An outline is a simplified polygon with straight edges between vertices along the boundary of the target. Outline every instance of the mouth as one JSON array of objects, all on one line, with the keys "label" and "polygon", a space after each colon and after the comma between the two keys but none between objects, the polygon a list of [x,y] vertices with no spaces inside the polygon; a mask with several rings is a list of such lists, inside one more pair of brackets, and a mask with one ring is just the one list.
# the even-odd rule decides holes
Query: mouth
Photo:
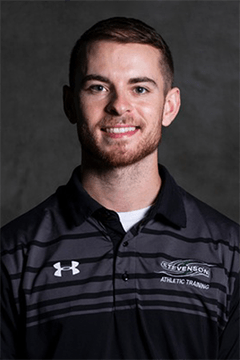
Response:
[{"label": "mouth", "polygon": [[105,129],[105,131],[108,133],[114,133],[116,134],[121,133],[125,133],[135,131],[137,127],[110,127]]},{"label": "mouth", "polygon": [[121,138],[127,136],[129,136],[128,137],[133,135],[141,128],[137,126],[128,126],[124,125],[126,126],[121,126],[107,127],[100,129],[104,132],[109,136],[113,138]]}]

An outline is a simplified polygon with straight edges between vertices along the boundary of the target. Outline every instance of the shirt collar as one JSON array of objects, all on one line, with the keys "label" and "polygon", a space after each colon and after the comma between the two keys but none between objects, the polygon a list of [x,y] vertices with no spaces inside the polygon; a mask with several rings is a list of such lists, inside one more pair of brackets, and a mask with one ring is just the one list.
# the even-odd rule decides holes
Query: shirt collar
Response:
[{"label": "shirt collar", "polygon": [[[80,225],[96,211],[100,209],[104,209],[105,208],[92,198],[84,189],[81,184],[80,173],[81,166],[78,166],[74,171],[68,183],[64,186],[59,187],[57,190],[57,195],[60,207],[60,211],[62,212],[65,219],[71,224],[78,226]],[[177,184],[164,166],[159,165],[159,171],[162,181],[162,185],[154,206],[152,208],[148,217],[155,217],[160,220],[164,220],[173,225],[180,227],[186,227],[186,215],[183,201],[181,191]]]},{"label": "shirt collar", "polygon": [[156,216],[167,221],[176,226],[182,228],[186,227],[186,215],[181,188],[177,185],[175,181],[168,171],[163,165],[159,165],[159,172],[162,182],[161,188],[155,203],[149,215]]},{"label": "shirt collar", "polygon": [[81,166],[77,166],[79,167],[75,168],[69,181],[65,186],[62,186],[57,189],[57,194],[59,201],[60,207],[64,217],[71,224],[72,221],[75,226],[79,226],[97,210],[103,207],[88,194],[83,187],[81,183]]}]

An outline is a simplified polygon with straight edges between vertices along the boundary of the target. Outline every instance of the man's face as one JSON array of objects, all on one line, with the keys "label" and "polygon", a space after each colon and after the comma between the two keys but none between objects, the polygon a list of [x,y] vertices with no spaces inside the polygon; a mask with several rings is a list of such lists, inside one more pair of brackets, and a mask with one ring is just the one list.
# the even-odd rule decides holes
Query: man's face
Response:
[{"label": "man's face", "polygon": [[89,46],[87,53],[87,69],[77,95],[76,104],[78,134],[82,147],[83,153],[107,166],[114,167],[126,166],[137,162],[151,154],[156,153],[161,137],[162,116],[165,102],[164,91],[164,83],[160,68],[160,52],[152,46],[134,43],[124,44],[106,41],[98,41]]}]

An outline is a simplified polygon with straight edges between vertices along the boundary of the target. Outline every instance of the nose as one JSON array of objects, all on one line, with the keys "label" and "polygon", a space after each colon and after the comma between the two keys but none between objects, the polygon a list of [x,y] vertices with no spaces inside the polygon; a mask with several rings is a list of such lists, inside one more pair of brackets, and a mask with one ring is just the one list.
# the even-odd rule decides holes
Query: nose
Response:
[{"label": "nose", "polygon": [[130,112],[132,109],[132,107],[129,99],[126,94],[122,91],[114,91],[114,92],[111,97],[110,100],[105,109],[107,113],[112,114],[110,115],[120,116],[124,115],[126,112]]}]

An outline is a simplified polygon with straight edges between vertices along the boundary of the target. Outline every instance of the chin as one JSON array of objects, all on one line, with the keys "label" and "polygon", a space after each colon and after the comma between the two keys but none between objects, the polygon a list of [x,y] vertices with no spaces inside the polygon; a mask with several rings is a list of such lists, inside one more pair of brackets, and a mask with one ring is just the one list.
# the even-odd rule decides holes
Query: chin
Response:
[{"label": "chin", "polygon": [[145,149],[141,151],[132,153],[128,152],[120,155],[118,151],[112,152],[103,152],[98,150],[100,149],[95,149],[95,151],[88,149],[84,149],[85,158],[87,158],[90,166],[90,163],[98,168],[106,169],[125,167],[133,165],[139,162],[148,156],[156,151],[158,147],[158,143],[157,146],[152,147],[148,149]]},{"label": "chin", "polygon": [[109,168],[124,167],[129,166],[135,164],[148,156],[156,151],[161,140],[161,133],[157,134],[150,140],[150,139],[139,142],[135,148],[133,149],[127,147],[122,142],[121,145],[115,146],[110,149],[105,149],[101,146],[97,142],[92,136],[86,136],[91,134],[81,132],[79,138],[82,148],[83,158],[85,159],[84,163],[88,166],[100,168]]}]

